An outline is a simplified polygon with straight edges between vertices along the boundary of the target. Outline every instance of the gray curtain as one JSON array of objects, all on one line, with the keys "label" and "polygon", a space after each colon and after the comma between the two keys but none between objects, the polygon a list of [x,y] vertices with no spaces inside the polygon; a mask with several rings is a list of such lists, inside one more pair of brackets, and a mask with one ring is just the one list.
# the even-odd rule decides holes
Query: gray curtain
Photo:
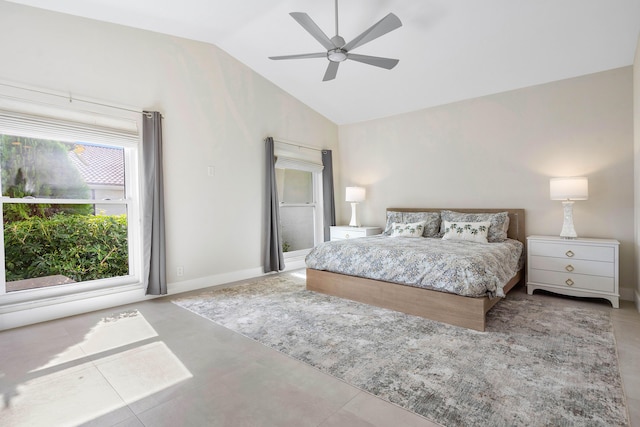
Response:
[{"label": "gray curtain", "polygon": [[165,234],[164,204],[163,187],[163,169],[161,115],[159,112],[145,112],[143,114],[143,162],[144,174],[142,186],[143,255],[144,259],[143,279],[147,285],[146,295],[152,295],[167,294],[166,271]]},{"label": "gray curtain", "polygon": [[324,229],[324,241],[330,241],[330,226],[336,225],[335,208],[335,202],[333,176],[332,157],[332,150],[322,150],[322,162],[324,167],[322,176],[323,192],[323,207]]},{"label": "gray curtain", "polygon": [[275,173],[274,141],[272,137],[265,138],[266,160],[265,198],[266,202],[265,223],[265,242],[264,265],[264,273],[283,270],[285,268],[281,243],[279,225],[280,221],[279,214],[279,204]]}]

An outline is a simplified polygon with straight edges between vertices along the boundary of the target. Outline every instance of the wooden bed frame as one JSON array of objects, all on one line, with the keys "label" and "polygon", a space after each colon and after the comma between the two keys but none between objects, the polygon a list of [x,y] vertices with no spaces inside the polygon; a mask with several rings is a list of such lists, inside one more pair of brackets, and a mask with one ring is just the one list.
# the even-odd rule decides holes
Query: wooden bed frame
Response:
[{"label": "wooden bed frame", "polygon": [[[444,292],[358,277],[306,268],[306,289],[393,310],[479,331],[484,331],[486,314],[501,298],[467,297]],[[452,211],[470,213],[486,212],[491,213],[508,211],[510,220],[508,237],[521,241],[526,247],[525,218],[524,209],[451,209]],[[388,208],[387,211],[416,212],[438,212],[444,209],[428,208]],[[524,267],[504,287],[505,294],[515,287],[524,277]]]}]

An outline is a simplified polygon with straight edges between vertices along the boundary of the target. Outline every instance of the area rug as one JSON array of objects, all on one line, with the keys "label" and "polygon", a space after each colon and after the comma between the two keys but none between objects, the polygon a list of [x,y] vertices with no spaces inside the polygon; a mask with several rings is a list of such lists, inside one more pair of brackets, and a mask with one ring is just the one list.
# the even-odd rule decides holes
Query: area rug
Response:
[{"label": "area rug", "polygon": [[221,325],[277,350],[370,393],[446,426],[625,426],[628,421],[618,364],[612,325],[608,312],[583,305],[569,304],[564,300],[530,298],[520,290],[513,291],[488,313],[486,332],[478,332],[305,290],[304,272],[275,275],[229,288],[208,290],[195,295],[173,298],[174,303]]}]

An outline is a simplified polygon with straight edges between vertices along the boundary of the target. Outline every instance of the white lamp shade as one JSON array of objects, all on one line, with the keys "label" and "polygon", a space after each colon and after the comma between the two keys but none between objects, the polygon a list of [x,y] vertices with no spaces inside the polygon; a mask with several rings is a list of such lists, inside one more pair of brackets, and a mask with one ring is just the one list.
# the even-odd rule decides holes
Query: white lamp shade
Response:
[{"label": "white lamp shade", "polygon": [[550,178],[550,200],[588,200],[588,179],[585,177],[566,177],[564,178]]},{"label": "white lamp shade", "polygon": [[361,202],[365,200],[365,195],[366,193],[365,188],[359,187],[346,187],[346,194],[345,201],[350,202]]}]

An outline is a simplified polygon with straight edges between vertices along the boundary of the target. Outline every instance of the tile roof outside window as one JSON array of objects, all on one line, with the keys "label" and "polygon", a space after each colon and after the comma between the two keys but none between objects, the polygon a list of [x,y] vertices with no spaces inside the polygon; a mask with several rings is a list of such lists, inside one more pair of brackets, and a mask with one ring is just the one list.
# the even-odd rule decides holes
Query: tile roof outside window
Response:
[{"label": "tile roof outside window", "polygon": [[124,185],[124,150],[120,148],[86,144],[74,144],[74,148],[68,154],[70,161],[77,167],[83,178],[88,185]]}]

